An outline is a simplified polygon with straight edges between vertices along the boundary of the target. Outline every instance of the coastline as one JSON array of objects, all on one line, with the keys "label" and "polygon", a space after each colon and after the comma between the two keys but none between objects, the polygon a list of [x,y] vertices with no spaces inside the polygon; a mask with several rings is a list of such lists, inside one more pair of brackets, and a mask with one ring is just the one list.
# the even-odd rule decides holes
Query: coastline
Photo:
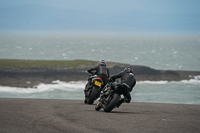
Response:
[{"label": "coastline", "polygon": [[[88,76],[88,75],[85,71],[91,67],[95,66],[97,63],[96,61],[92,61],[78,60],[70,61],[69,65],[50,66],[53,61],[39,61],[42,63],[47,62],[48,64],[47,65],[39,66],[35,66],[35,64],[32,64],[28,66],[28,67],[24,65],[28,63],[26,62],[35,62],[33,61],[27,60],[29,61],[23,60],[0,60],[0,62],[7,61],[10,61],[10,65],[9,62],[8,62],[6,66],[1,64],[0,65],[0,86],[23,87],[32,87],[39,84],[40,83],[47,83],[49,84],[56,80],[65,81],[65,82],[74,81],[87,80]],[[158,70],[145,66],[135,66],[127,64],[117,63],[111,62],[107,62],[107,65],[110,71],[110,75],[112,75],[118,73],[123,70],[126,66],[130,66],[133,67],[135,77],[137,81],[143,81],[147,80],[152,81],[162,81],[160,80],[169,81],[175,81],[188,80],[194,78],[194,76],[196,76],[200,75],[200,71],[186,71],[164,70]],[[65,63],[68,61],[61,61],[61,63]],[[13,62],[14,61],[17,63],[13,64]],[[19,65],[20,63],[20,66],[16,66]]]},{"label": "coastline", "polygon": [[94,109],[96,102],[92,105],[88,105],[84,104],[82,100],[49,99],[6,98],[0,98],[0,120],[1,118],[0,124],[1,132],[40,132],[47,133],[52,132],[56,133],[63,132],[77,132],[86,133],[91,132],[98,133],[107,132],[111,133],[115,133],[146,132],[151,133],[160,132],[165,133],[172,132],[181,133],[186,132],[195,133],[200,132],[200,120],[200,105],[177,104],[157,103],[148,103],[132,102],[128,104],[125,103],[120,106],[120,108],[115,108],[112,112],[108,113],[103,112],[102,110],[98,111]]}]

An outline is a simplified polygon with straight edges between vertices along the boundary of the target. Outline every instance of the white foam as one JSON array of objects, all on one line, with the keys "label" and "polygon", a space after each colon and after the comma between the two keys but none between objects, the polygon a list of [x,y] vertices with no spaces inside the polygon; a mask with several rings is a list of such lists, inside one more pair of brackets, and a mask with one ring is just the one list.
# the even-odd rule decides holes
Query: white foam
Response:
[{"label": "white foam", "polygon": [[52,84],[44,84],[42,83],[38,85],[33,87],[34,88],[28,88],[12,87],[4,86],[0,86],[0,92],[17,93],[37,93],[47,91],[61,90],[66,91],[77,91],[84,90],[85,85],[86,83],[86,81],[77,81],[65,82],[57,80],[58,81],[53,81]]},{"label": "white foam", "polygon": [[195,76],[188,80],[174,81],[147,81],[149,80],[143,81],[138,81],[137,84],[161,84],[174,83],[178,83],[193,84],[200,84],[200,75],[196,76]]},{"label": "white foam", "polygon": [[147,80],[145,81],[139,81],[135,84],[165,84],[169,82],[167,81],[151,81]]},{"label": "white foam", "polygon": [[[48,92],[51,91],[59,90],[66,91],[83,91],[85,87],[86,81],[76,81],[66,82],[58,80],[54,81],[53,80],[52,84],[46,84],[42,83],[38,85],[33,87],[34,88],[26,88],[14,87],[4,86],[0,86],[0,92],[11,93],[38,93],[48,91]],[[170,83],[180,84],[200,84],[200,75],[198,76],[196,76],[189,80],[175,81],[137,81],[136,85],[137,84],[150,84],[154,85],[158,84],[162,85]]]},{"label": "white foam", "polygon": [[194,76],[193,79],[188,80],[184,80],[180,81],[183,83],[192,84],[200,84],[200,75],[196,76]]}]

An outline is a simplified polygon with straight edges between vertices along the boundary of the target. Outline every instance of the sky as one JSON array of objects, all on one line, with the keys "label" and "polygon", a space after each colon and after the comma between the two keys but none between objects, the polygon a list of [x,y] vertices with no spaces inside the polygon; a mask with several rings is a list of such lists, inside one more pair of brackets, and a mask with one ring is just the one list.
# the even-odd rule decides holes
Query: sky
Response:
[{"label": "sky", "polygon": [[198,0],[122,0],[93,0],[19,0],[15,1],[11,0],[1,0],[0,3],[1,7],[6,7],[22,5],[31,4],[40,4],[55,7],[73,9],[83,10],[88,11],[102,13],[113,13],[129,11],[137,10],[141,10],[153,12],[171,12],[169,13],[178,12],[184,13],[191,12],[196,12],[200,13],[200,1]]},{"label": "sky", "polygon": [[[140,31],[147,32],[157,32],[196,33],[200,33],[200,26],[198,25],[200,22],[200,0],[122,0],[63,0],[15,0],[17,1],[9,0],[0,0],[0,11],[1,9],[0,18],[0,30],[4,31],[15,30],[49,30],[53,30],[78,31],[82,31],[86,30],[90,31],[97,31],[101,30],[114,31],[120,32],[121,31],[136,32]],[[41,6],[37,13],[33,10],[36,9],[37,10],[36,6]],[[43,10],[47,12],[43,14],[43,17],[39,15],[44,11]],[[44,16],[51,16],[48,18],[44,19]],[[31,12],[28,14],[24,14],[24,12]],[[53,11],[56,12],[54,17],[53,15]],[[69,11],[72,14],[68,14]],[[42,23],[38,23],[39,20]],[[59,18],[55,16],[59,16]],[[29,23],[29,25],[25,24]]]}]

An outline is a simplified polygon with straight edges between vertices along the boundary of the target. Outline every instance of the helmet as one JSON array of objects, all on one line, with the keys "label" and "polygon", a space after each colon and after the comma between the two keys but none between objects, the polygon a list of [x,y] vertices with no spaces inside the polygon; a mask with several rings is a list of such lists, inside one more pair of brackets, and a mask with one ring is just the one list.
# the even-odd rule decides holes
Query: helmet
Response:
[{"label": "helmet", "polygon": [[106,62],[103,60],[99,60],[101,61],[97,64],[100,66],[106,66]]},{"label": "helmet", "polygon": [[131,73],[133,73],[133,71],[131,67],[129,66],[127,66],[124,70],[124,72]]}]

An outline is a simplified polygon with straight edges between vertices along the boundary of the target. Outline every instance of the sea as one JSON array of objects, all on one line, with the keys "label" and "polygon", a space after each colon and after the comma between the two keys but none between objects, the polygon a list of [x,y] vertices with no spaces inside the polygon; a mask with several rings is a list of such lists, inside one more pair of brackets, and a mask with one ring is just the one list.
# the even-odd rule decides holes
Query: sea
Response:
[{"label": "sea", "polygon": [[[124,63],[132,65],[141,65],[150,67],[154,69],[165,70],[177,70],[196,71],[200,71],[200,35],[159,35],[115,34],[75,34],[53,33],[49,34],[0,34],[0,59],[14,59],[37,60],[74,60],[78,59],[98,61],[102,59],[109,62],[113,62]],[[169,103],[182,104],[200,104],[200,75],[198,75],[189,80],[175,81],[138,81],[131,94],[132,99],[131,102]],[[0,98],[26,98],[49,99],[63,99],[84,100],[84,95],[83,91],[87,80],[87,76],[84,81],[73,81],[69,82],[57,80],[54,81],[50,84],[46,84],[42,83],[32,88],[25,88],[4,86],[0,86]],[[136,79],[137,80],[137,75],[135,75]]]}]

